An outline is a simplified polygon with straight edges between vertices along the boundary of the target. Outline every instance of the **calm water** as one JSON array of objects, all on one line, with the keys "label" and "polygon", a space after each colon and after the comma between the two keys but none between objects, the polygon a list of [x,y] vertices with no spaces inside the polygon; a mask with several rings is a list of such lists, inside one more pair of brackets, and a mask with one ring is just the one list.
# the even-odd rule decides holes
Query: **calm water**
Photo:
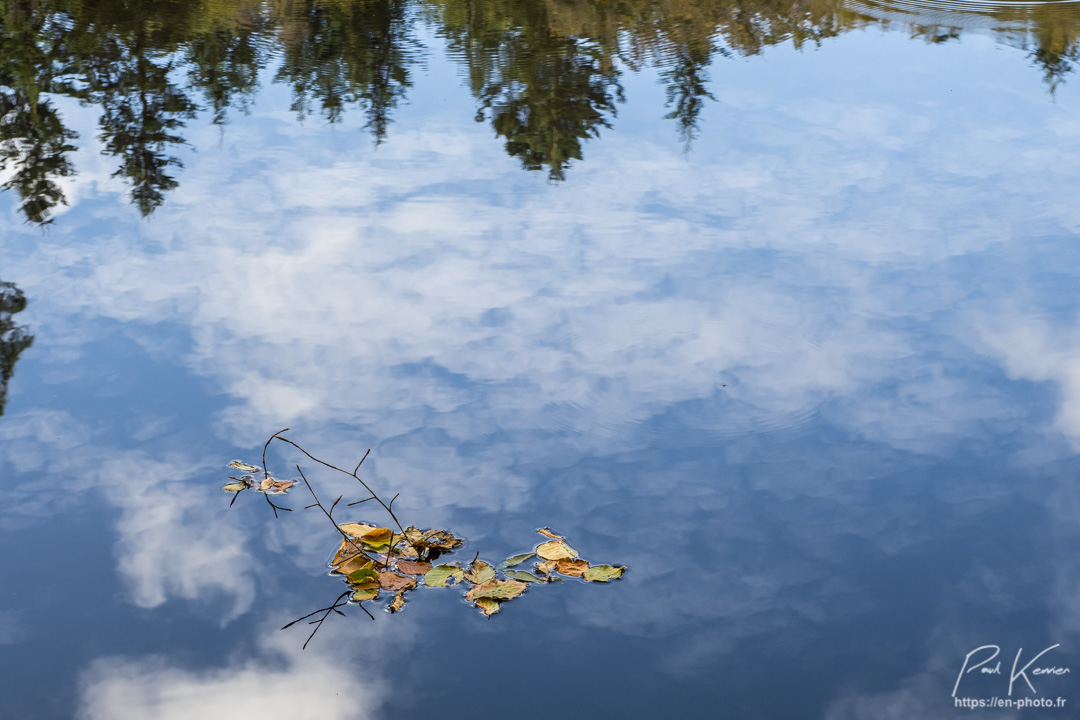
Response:
[{"label": "calm water", "polygon": [[[867,719],[1078,717],[1080,660],[1080,201],[1080,5],[910,0],[731,1],[472,0],[150,3],[3,1],[0,31],[0,315],[3,409],[0,430],[0,717],[93,719],[477,717]],[[280,626],[331,601],[343,586],[325,573],[335,533],[295,488],[280,519],[252,492],[228,509],[225,462],[257,459],[264,439],[283,426],[314,453],[346,465],[372,447],[366,478],[392,495],[405,522],[454,530],[491,561],[531,548],[549,524],[593,560],[630,566],[620,583],[537,586],[489,621],[452,590],[420,589],[403,613],[334,617],[302,652],[307,630]],[[995,698],[1048,701],[1056,707],[970,710],[961,704]],[[323,495],[361,497],[349,486],[314,472]],[[990,644],[1000,655],[968,674],[965,657]],[[365,505],[338,512],[343,520],[383,520]],[[282,472],[303,457],[279,450],[269,459]]]}]

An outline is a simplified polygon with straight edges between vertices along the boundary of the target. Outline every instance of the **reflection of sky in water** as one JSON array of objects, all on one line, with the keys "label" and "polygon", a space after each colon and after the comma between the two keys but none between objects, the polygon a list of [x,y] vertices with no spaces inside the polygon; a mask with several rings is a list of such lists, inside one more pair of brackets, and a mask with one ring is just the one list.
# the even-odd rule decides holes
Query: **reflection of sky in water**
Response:
[{"label": "reflection of sky in water", "polygon": [[[48,233],[21,225],[7,197],[3,276],[26,291],[36,340],[19,365],[0,433],[7,496],[0,520],[14,589],[0,605],[0,652],[11,659],[16,716],[63,715],[76,703],[83,717],[372,717],[382,705],[413,715],[434,704],[454,718],[477,710],[459,694],[469,685],[531,717],[571,701],[578,717],[689,713],[738,717],[908,718],[953,716],[949,693],[963,654],[984,643],[1041,648],[1060,641],[1065,661],[1078,630],[1077,497],[1069,470],[1080,435],[1074,194],[1080,130],[1073,87],[1049,99],[1014,52],[977,36],[948,47],[926,47],[874,31],[847,35],[812,53],[775,49],[764,58],[713,67],[715,97],[692,155],[653,124],[660,91],[647,76],[630,77],[620,119],[561,186],[521,172],[460,98],[443,98],[450,71],[433,62],[386,146],[354,148],[355,127],[298,126],[269,100],[225,130],[192,127],[182,184],[149,222],[139,221],[91,147],[81,151],[67,210]],[[344,462],[372,446],[371,478],[401,491],[402,514],[425,526],[448,525],[489,559],[526,549],[540,524],[566,531],[587,557],[632,567],[616,587],[539,587],[489,623],[435,590],[419,596],[402,616],[338,619],[302,654],[302,636],[273,629],[338,592],[318,570],[335,541],[311,512],[277,521],[248,496],[226,512],[220,464],[237,455],[250,459],[270,431],[289,425],[295,440]]]}]

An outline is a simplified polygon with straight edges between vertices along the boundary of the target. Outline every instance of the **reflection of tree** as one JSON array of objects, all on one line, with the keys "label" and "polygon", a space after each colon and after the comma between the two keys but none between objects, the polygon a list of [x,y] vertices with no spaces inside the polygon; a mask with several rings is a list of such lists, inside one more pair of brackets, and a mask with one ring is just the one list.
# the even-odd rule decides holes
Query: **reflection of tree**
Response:
[{"label": "reflection of tree", "polygon": [[13,375],[16,362],[22,352],[32,344],[33,338],[26,327],[18,325],[13,319],[14,315],[24,310],[27,303],[22,291],[9,282],[0,282],[0,416],[3,415],[9,382]]},{"label": "reflection of tree", "polygon": [[571,161],[581,159],[582,141],[599,135],[600,127],[610,127],[608,118],[615,115],[615,101],[623,98],[613,60],[596,42],[557,35],[550,27],[547,11],[542,3],[519,3],[512,0],[449,0],[442,10],[443,29],[450,42],[451,50],[467,64],[472,88],[480,103],[477,121],[489,118],[496,133],[506,139],[506,150],[531,171],[546,168],[552,180],[562,180]]},{"label": "reflection of tree", "polygon": [[262,38],[270,32],[266,18],[256,13],[246,13],[243,22],[234,27],[226,23],[220,23],[204,32],[193,34],[184,51],[190,84],[201,91],[213,114],[212,123],[225,124],[227,110],[231,107],[246,112],[253,101],[258,87],[258,74],[268,61],[268,50]]},{"label": "reflection of tree", "polygon": [[40,224],[51,222],[50,215],[57,205],[66,203],[57,179],[72,175],[74,170],[67,154],[76,149],[71,142],[78,136],[65,127],[55,107],[43,94],[62,90],[66,87],[55,78],[64,71],[59,65],[64,59],[56,47],[51,47],[43,31],[48,14],[34,12],[25,3],[11,3],[3,6],[0,34],[0,170],[12,169],[10,178],[1,185],[5,190],[14,190],[22,200],[20,209],[28,221]]},{"label": "reflection of tree", "polygon": [[416,43],[412,40],[405,4],[399,0],[359,0],[349,3],[320,2],[316,0],[297,0],[296,5],[289,4],[288,22],[283,33],[284,58],[275,80],[292,86],[294,98],[292,109],[302,118],[311,113],[312,100],[317,100],[322,114],[331,122],[338,121],[348,104],[357,104],[367,112],[367,126],[378,144],[384,140],[390,121],[390,113],[404,97],[410,85],[409,66],[414,59]]},{"label": "reflection of tree", "polygon": [[165,192],[174,189],[178,183],[169,173],[171,167],[182,167],[180,160],[171,154],[171,147],[186,142],[176,131],[184,126],[183,120],[193,117],[197,106],[169,76],[175,68],[171,53],[187,38],[183,32],[185,11],[181,5],[172,3],[112,2],[102,0],[91,7],[84,6],[84,25],[78,35],[87,100],[102,108],[99,125],[105,153],[119,158],[120,165],[114,176],[124,177],[132,186],[132,200],[144,216],[153,212],[163,201]]},{"label": "reflection of tree", "polygon": [[666,85],[667,105],[675,108],[664,118],[676,120],[682,140],[688,150],[698,131],[698,119],[703,108],[705,99],[715,99],[704,86],[708,79],[705,69],[709,65],[711,46],[703,47],[683,47],[678,49],[671,67],[661,72],[661,77]]}]

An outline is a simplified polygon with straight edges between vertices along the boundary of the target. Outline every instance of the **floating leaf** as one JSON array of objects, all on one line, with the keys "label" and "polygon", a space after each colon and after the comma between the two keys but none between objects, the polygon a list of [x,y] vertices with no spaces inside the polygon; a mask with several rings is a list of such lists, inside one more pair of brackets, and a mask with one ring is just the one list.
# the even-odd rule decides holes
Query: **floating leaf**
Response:
[{"label": "floating leaf", "polygon": [[549,575],[556,570],[557,561],[553,560],[547,560],[547,561],[536,563],[535,566],[536,571],[542,574]]},{"label": "floating leaf", "polygon": [[430,587],[446,587],[457,583],[461,581],[464,574],[462,568],[452,565],[438,565],[424,575],[426,585]]},{"label": "floating leaf", "polygon": [[423,533],[417,528],[413,526],[405,528],[404,534],[409,543],[414,544],[419,544],[423,539]]},{"label": "floating leaf", "polygon": [[395,613],[399,611],[404,607],[405,603],[404,590],[397,592],[392,600],[388,605],[387,610],[392,613]]},{"label": "floating leaf", "polygon": [[556,562],[556,571],[562,574],[573,577],[582,577],[589,568],[589,562],[579,559],[561,559]]},{"label": "floating leaf", "polygon": [[370,532],[377,529],[375,526],[359,523],[349,523],[347,524],[338,525],[341,531],[350,536],[358,539]]},{"label": "floating leaf", "polygon": [[614,566],[603,564],[593,566],[586,570],[584,577],[586,581],[601,582],[608,582],[613,579],[620,578],[626,568],[623,566]]},{"label": "floating leaf", "polygon": [[369,582],[359,586],[352,594],[351,599],[358,602],[374,599],[378,596],[380,588],[378,582]]},{"label": "floating leaf", "polygon": [[223,490],[226,492],[239,492],[244,490],[250,487],[245,483],[241,481],[234,482],[230,483],[223,486]]},{"label": "floating leaf", "polygon": [[284,493],[296,483],[296,481],[275,481],[270,491],[274,494],[279,494]]},{"label": "floating leaf", "polygon": [[532,552],[513,556],[503,561],[499,566],[501,568],[506,568],[513,567],[535,556],[535,553]]},{"label": "floating leaf", "polygon": [[546,527],[537,530],[538,533],[547,537],[559,540],[563,540],[565,538],[550,531],[550,528]]},{"label": "floating leaf", "polygon": [[268,477],[261,481],[259,486],[259,490],[264,492],[272,488],[275,483],[275,479],[271,477]]},{"label": "floating leaf", "polygon": [[380,585],[383,589],[400,592],[417,587],[417,583],[414,578],[405,576],[394,572],[386,571],[377,574],[377,578]]},{"label": "floating leaf", "polygon": [[393,532],[388,528],[374,528],[360,537],[361,541],[365,544],[374,547],[380,547],[390,544],[393,537]]},{"label": "floating leaf", "polygon": [[423,533],[423,542],[429,547],[437,548],[441,550],[448,551],[453,549],[463,544],[463,541],[444,530],[433,530]]},{"label": "floating leaf", "polygon": [[403,560],[398,562],[396,567],[399,572],[409,575],[423,575],[432,569],[431,563],[426,562],[422,562]]},{"label": "floating leaf", "polygon": [[350,584],[359,585],[365,585],[373,581],[381,583],[381,579],[380,574],[371,567],[369,562],[368,567],[363,567],[348,573],[347,579]]},{"label": "floating leaf", "polygon": [[546,583],[551,581],[551,578],[543,579],[525,571],[515,570],[507,570],[505,573],[507,577],[526,582]]},{"label": "floating leaf", "polygon": [[489,564],[483,561],[475,561],[464,574],[464,578],[470,582],[476,584],[483,583],[495,577],[495,569]]},{"label": "floating leaf", "polygon": [[578,552],[561,540],[553,540],[539,545],[536,551],[537,555],[546,560],[570,559],[578,557]]},{"label": "floating leaf", "polygon": [[232,460],[228,465],[228,467],[236,468],[248,473],[255,473],[261,469],[252,465],[247,464],[237,460]]},{"label": "floating leaf", "polygon": [[501,608],[501,604],[495,600],[488,598],[480,598],[476,600],[475,605],[484,615],[490,617],[490,616],[499,612]]},{"label": "floating leaf", "polygon": [[335,569],[342,574],[348,575],[359,570],[372,567],[373,563],[372,559],[361,553],[357,553],[346,558],[335,565]]},{"label": "floating leaf", "polygon": [[525,591],[527,583],[516,580],[504,580],[492,579],[475,586],[466,593],[466,600],[473,601],[482,598],[486,598],[502,600],[508,600],[519,596]]}]

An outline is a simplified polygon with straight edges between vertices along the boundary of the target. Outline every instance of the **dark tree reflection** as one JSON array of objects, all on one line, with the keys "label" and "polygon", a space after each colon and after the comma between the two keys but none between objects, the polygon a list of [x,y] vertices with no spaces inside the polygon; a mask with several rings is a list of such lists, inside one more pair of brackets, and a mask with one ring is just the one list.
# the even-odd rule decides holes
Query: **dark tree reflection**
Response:
[{"label": "dark tree reflection", "polygon": [[33,343],[33,337],[26,327],[17,324],[12,317],[26,309],[27,302],[22,292],[13,283],[0,281],[0,417],[4,412],[9,382],[13,376],[15,365],[21,353]]}]

